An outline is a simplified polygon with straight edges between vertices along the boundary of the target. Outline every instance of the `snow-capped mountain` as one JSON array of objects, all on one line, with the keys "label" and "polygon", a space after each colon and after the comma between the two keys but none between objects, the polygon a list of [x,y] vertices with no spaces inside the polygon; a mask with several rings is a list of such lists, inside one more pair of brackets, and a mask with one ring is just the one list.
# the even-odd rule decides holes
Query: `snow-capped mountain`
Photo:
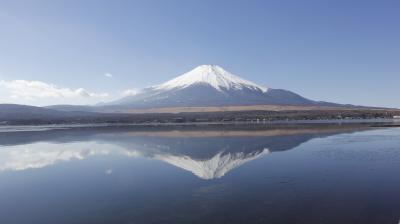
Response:
[{"label": "snow-capped mountain", "polygon": [[161,85],[154,86],[154,89],[159,90],[166,90],[181,89],[189,87],[193,85],[200,84],[210,85],[217,90],[222,92],[224,91],[228,91],[232,89],[236,90],[251,89],[258,91],[267,92],[268,88],[258,85],[234,75],[226,71],[219,66],[215,65],[201,65],[190,71]]},{"label": "snow-capped mountain", "polygon": [[178,107],[205,106],[226,106],[249,105],[264,105],[268,104],[275,105],[324,105],[327,103],[312,101],[292,92],[286,90],[269,88],[254,83],[241,78],[231,73],[216,65],[201,65],[186,73],[165,83],[143,89],[133,96],[128,96],[119,100],[106,104],[106,106],[122,106],[132,108]]}]

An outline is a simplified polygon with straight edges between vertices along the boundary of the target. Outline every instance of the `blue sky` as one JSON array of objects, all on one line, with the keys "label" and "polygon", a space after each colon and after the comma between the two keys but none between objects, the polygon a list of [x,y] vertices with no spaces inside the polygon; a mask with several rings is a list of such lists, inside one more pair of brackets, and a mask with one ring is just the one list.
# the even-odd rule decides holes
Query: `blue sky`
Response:
[{"label": "blue sky", "polygon": [[82,104],[108,100],[120,97],[127,90],[140,88],[164,82],[201,64],[216,64],[241,77],[272,88],[281,88],[291,90],[311,99],[362,105],[400,107],[399,91],[400,75],[400,0],[354,1],[346,0],[258,1],[164,0],[122,1],[72,0],[64,1],[54,0],[42,1],[0,0],[0,102],[23,103],[38,105],[52,104],[56,102]]}]

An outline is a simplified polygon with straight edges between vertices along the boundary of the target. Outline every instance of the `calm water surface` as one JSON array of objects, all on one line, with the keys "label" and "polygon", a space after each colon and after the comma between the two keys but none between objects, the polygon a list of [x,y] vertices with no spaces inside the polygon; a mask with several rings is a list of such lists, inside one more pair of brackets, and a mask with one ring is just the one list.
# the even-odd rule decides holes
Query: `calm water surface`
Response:
[{"label": "calm water surface", "polygon": [[281,127],[272,129],[230,128],[108,128],[84,128],[68,130],[50,130],[0,133],[0,224],[69,224],[136,223],[140,224],[155,223],[170,224],[189,223],[302,223],[306,224],[323,223],[398,224],[400,216],[400,128],[376,128],[337,126],[309,127]]}]

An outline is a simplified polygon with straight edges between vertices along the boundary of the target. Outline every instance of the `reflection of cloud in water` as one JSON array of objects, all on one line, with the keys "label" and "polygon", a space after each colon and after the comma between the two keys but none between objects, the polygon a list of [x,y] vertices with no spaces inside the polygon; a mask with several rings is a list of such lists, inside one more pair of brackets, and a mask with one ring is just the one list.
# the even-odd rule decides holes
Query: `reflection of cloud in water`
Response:
[{"label": "reflection of cloud in water", "polygon": [[29,169],[41,168],[58,163],[63,161],[80,160],[86,159],[89,156],[99,155],[122,154],[128,156],[137,156],[137,152],[127,151],[112,145],[95,143],[96,142],[85,142],[85,147],[82,149],[82,143],[68,143],[62,144],[38,143],[27,145],[23,145],[4,148],[0,151],[0,171],[9,170],[19,171]]}]

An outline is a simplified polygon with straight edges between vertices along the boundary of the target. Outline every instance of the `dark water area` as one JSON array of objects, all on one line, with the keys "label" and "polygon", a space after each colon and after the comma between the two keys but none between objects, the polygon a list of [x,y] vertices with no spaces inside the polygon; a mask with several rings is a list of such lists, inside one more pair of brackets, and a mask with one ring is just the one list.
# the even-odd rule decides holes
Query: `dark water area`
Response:
[{"label": "dark water area", "polygon": [[153,127],[149,128],[129,127],[112,127],[82,128],[15,132],[11,131],[0,132],[0,224],[56,224],[160,223],[164,224],[195,223],[222,224],[262,223],[277,224],[285,223],[398,224],[400,216],[400,128],[394,127],[386,128],[363,125],[308,125],[265,127]]}]

